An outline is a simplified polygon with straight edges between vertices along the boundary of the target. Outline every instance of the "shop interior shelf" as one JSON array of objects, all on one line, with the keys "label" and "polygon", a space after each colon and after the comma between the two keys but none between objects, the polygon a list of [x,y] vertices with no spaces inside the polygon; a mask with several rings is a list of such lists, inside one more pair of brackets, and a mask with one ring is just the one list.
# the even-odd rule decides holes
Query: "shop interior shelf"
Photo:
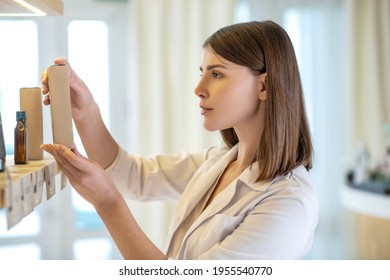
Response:
[{"label": "shop interior shelf", "polygon": [[[21,221],[26,216],[32,212],[36,206],[42,202],[44,187],[46,191],[46,199],[50,199],[56,192],[56,182],[55,177],[60,173],[53,158],[47,158],[42,160],[31,160],[26,164],[14,164],[12,160],[7,160],[7,166],[6,171],[0,173],[0,208],[4,208],[7,212],[7,224],[9,229]],[[65,187],[67,179],[61,176],[61,189]]]}]

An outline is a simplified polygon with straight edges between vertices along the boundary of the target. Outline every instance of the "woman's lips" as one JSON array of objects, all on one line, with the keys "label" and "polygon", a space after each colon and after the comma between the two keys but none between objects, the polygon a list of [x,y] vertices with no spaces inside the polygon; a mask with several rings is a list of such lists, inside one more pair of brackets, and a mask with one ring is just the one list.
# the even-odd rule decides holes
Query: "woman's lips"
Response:
[{"label": "woman's lips", "polygon": [[211,112],[213,109],[211,108],[206,107],[201,105],[200,108],[202,109],[201,111],[201,115],[205,115]]}]

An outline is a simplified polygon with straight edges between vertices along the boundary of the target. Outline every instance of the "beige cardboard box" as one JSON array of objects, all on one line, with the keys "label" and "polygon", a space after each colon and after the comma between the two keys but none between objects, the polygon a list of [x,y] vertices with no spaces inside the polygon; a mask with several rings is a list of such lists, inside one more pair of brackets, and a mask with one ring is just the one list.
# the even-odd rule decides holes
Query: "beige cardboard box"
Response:
[{"label": "beige cardboard box", "polygon": [[56,144],[61,144],[66,146],[69,148],[74,148],[74,143],[72,122],[71,109],[70,89],[69,86],[68,70],[66,65],[51,65],[48,70],[48,80],[50,99],[51,118],[52,124],[53,142]]},{"label": "beige cardboard box", "polygon": [[40,147],[43,143],[43,127],[42,106],[42,102],[41,91],[39,87],[32,88],[20,88],[20,111],[26,111],[26,123],[28,130],[28,158],[31,160],[39,160],[43,159],[43,152]]}]

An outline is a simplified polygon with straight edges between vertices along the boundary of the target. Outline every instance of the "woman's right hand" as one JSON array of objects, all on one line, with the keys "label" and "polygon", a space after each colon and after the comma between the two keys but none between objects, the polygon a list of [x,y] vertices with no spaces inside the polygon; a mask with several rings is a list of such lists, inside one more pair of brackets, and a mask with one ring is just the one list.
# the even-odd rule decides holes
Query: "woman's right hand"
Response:
[{"label": "woman's right hand", "polygon": [[[58,58],[54,60],[54,64],[63,64],[67,65],[69,74],[69,82],[71,98],[72,114],[73,119],[77,120],[82,118],[84,112],[87,112],[89,108],[95,104],[93,97],[90,91],[87,86],[77,75],[73,70],[66,58]],[[48,72],[46,68],[41,75],[42,89],[42,94],[46,95],[43,102],[46,106],[50,104],[50,98],[48,94],[50,90],[48,86]]]}]

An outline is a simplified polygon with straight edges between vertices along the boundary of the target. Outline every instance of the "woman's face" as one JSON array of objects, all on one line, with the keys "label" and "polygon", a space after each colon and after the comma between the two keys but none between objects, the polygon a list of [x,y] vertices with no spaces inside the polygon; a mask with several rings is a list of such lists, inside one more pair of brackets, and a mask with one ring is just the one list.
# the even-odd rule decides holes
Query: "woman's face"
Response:
[{"label": "woman's face", "polygon": [[236,129],[247,126],[248,128],[254,122],[259,122],[260,118],[259,107],[260,100],[259,95],[261,88],[260,80],[259,76],[255,76],[248,68],[231,62],[218,55],[214,54],[209,48],[204,48],[200,71],[201,69],[201,78],[195,90],[195,94],[200,98],[201,113],[204,117],[204,127],[210,131],[227,129],[232,127]]}]

